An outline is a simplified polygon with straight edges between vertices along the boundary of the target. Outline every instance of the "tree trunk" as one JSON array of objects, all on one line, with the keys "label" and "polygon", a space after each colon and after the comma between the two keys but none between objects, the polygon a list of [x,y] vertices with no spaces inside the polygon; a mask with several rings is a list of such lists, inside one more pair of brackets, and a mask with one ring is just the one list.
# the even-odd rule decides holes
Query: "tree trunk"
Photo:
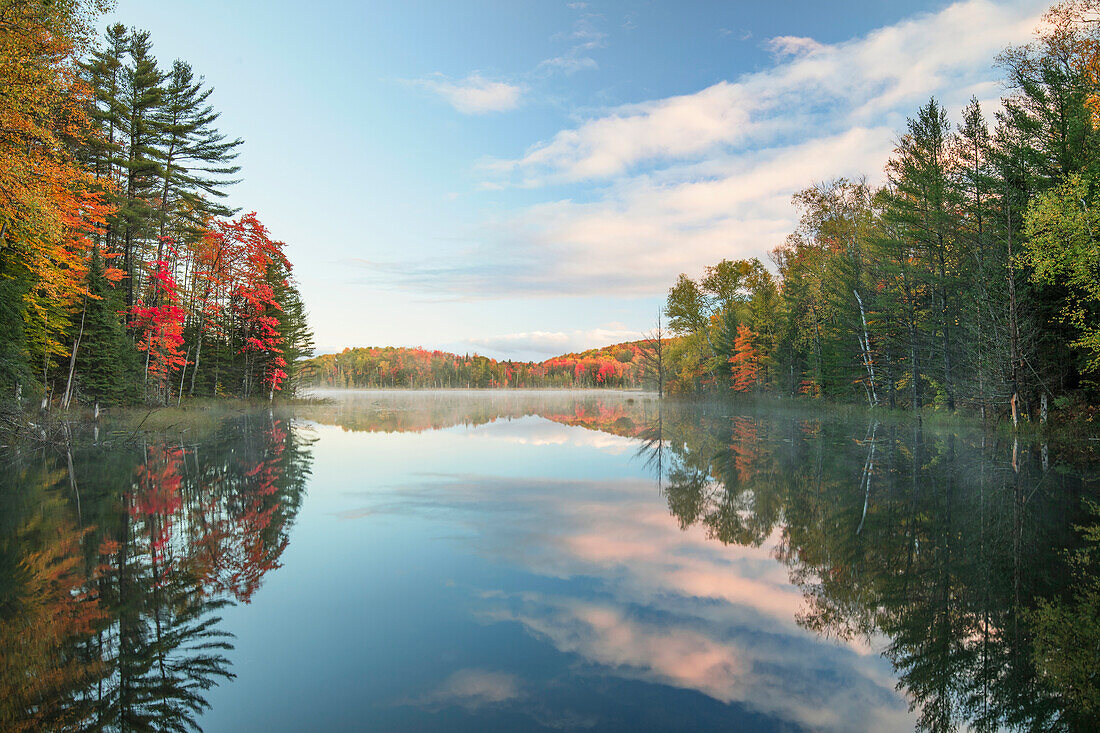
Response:
[{"label": "tree trunk", "polygon": [[1019,390],[1019,367],[1020,363],[1019,350],[1019,333],[1017,315],[1017,306],[1015,286],[1015,279],[1012,267],[1013,253],[1012,221],[1011,212],[1011,202],[1006,186],[1006,202],[1008,221],[1008,270],[1007,274],[1009,297],[1009,318],[1010,358],[1012,387],[1011,408],[1014,430],[1018,425],[1017,406]]},{"label": "tree trunk", "polygon": [[202,322],[200,319],[199,334],[196,346],[196,357],[193,366],[189,391],[188,390],[189,397],[192,397],[194,392],[196,375],[199,367],[201,351],[203,340],[201,334]]},{"label": "tree trunk", "polygon": [[869,381],[869,399],[872,407],[876,407],[878,403],[873,362],[870,351],[868,327],[864,309],[863,302],[857,290],[853,289],[853,292],[857,300],[859,306],[863,330],[862,340],[857,337],[860,343],[865,368],[867,369]]},{"label": "tree trunk", "polygon": [[63,400],[63,408],[67,410],[69,407],[72,394],[72,386],[78,349],[83,333],[85,321],[87,301],[87,293],[84,299],[84,303],[82,313],[81,324],[78,335],[74,340],[74,344],[71,355],[67,382]]},{"label": "tree trunk", "polygon": [[190,348],[188,348],[185,354],[185,359],[181,369],[181,375],[180,384],[177,397],[177,407],[180,405],[184,388],[184,383],[186,372],[187,362],[187,357],[189,357],[190,352]]}]

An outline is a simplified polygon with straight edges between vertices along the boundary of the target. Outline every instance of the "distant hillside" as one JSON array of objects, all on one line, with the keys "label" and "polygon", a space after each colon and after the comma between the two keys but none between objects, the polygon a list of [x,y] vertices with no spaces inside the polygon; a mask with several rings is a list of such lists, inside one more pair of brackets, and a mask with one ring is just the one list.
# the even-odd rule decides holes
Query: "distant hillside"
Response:
[{"label": "distant hillside", "polygon": [[347,349],[340,353],[317,356],[304,363],[309,376],[304,380],[318,386],[356,388],[489,388],[594,387],[641,388],[645,379],[644,341],[620,343],[598,349],[558,356],[540,362],[500,361],[476,354],[459,355],[443,351],[396,347],[371,347]]}]

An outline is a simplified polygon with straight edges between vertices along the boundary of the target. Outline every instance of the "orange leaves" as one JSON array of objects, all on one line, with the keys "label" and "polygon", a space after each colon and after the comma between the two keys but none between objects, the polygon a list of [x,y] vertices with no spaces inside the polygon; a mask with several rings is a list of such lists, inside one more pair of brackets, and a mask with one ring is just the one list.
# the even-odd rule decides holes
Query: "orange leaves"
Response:
[{"label": "orange leaves", "polygon": [[462,356],[437,350],[429,351],[422,348],[374,347],[347,349],[338,354],[321,355],[307,362],[307,366],[324,384],[342,387],[505,387],[526,388],[549,387],[637,387],[642,380],[645,360],[637,343],[621,343],[576,354],[567,354],[538,362],[500,361],[475,354]]},{"label": "orange leaves", "polygon": [[86,29],[83,3],[6,3],[3,9],[3,26],[0,30],[0,249],[6,276],[24,277],[30,286],[24,292],[25,327],[38,354],[62,354],[72,312],[83,295],[92,236],[104,225],[107,208],[93,191],[93,178],[70,154],[71,143],[94,134],[84,106],[91,93],[76,75],[77,40]]},{"label": "orange leaves", "polygon": [[755,334],[745,324],[739,324],[737,330],[734,347],[734,354],[729,358],[733,390],[740,392],[746,392],[750,390],[756,385],[758,372],[760,367],[758,353],[754,345]]}]

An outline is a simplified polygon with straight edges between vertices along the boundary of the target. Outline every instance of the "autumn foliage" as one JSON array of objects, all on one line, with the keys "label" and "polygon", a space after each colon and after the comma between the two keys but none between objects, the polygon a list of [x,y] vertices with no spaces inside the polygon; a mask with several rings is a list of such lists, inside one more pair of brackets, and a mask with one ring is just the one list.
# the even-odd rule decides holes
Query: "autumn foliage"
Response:
[{"label": "autumn foliage", "polygon": [[[183,329],[185,313],[181,307],[178,283],[169,271],[167,260],[161,259],[156,262],[149,277],[149,305],[135,305],[132,309],[131,327],[136,335],[137,347],[146,354],[146,377],[163,390],[168,377],[186,364],[186,357],[179,351],[184,342]],[[170,255],[174,255],[175,251],[169,242],[167,249]]]},{"label": "autumn foliage", "polygon": [[113,403],[139,398],[163,403],[191,395],[274,395],[296,370],[298,359],[312,349],[304,311],[281,243],[271,237],[254,212],[234,219],[222,200],[239,167],[232,163],[241,140],[228,138],[212,126],[219,116],[207,103],[211,91],[185,62],[176,61],[169,73],[158,68],[147,33],[117,24],[110,26],[100,47],[93,43],[93,23],[108,3],[80,0],[53,3],[0,0],[0,387],[18,400],[37,393],[45,409],[55,402],[66,408],[72,399]]},{"label": "autumn foliage", "polygon": [[752,389],[756,384],[758,371],[760,367],[758,354],[753,342],[755,335],[746,325],[740,324],[737,329],[734,354],[729,358],[732,388],[739,392],[746,392]]},{"label": "autumn foliage", "polygon": [[386,347],[347,349],[339,354],[322,355],[305,363],[310,377],[318,385],[334,387],[485,388],[584,388],[601,387],[636,388],[642,385],[645,367],[640,343],[630,342],[579,353],[562,355],[538,362],[501,361],[475,354],[460,355],[436,350]]}]

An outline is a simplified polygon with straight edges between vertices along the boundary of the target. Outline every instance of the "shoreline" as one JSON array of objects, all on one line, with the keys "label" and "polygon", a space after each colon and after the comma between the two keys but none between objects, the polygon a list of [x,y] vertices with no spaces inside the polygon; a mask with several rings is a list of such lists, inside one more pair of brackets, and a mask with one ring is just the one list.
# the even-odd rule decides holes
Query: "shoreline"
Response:
[{"label": "shoreline", "polygon": [[25,406],[20,410],[11,401],[0,406],[0,448],[18,444],[64,445],[85,432],[98,428],[110,435],[170,435],[199,434],[230,417],[269,410],[283,413],[299,408],[331,406],[342,396],[409,396],[445,395],[474,399],[545,394],[565,396],[571,395],[657,402],[675,407],[797,414],[816,419],[884,421],[899,424],[912,424],[931,429],[965,429],[983,431],[999,438],[1078,445],[1090,457],[1100,451],[1100,422],[1094,421],[1091,413],[1052,410],[1047,425],[1022,420],[1015,431],[1006,419],[983,419],[973,412],[924,410],[917,413],[904,409],[828,402],[820,400],[769,395],[703,394],[657,397],[656,392],[638,389],[592,387],[502,388],[355,388],[317,387],[304,389],[300,396],[272,401],[234,398],[193,398],[171,406],[121,405],[102,408],[97,420],[91,407],[76,404],[68,409],[43,413]]}]

